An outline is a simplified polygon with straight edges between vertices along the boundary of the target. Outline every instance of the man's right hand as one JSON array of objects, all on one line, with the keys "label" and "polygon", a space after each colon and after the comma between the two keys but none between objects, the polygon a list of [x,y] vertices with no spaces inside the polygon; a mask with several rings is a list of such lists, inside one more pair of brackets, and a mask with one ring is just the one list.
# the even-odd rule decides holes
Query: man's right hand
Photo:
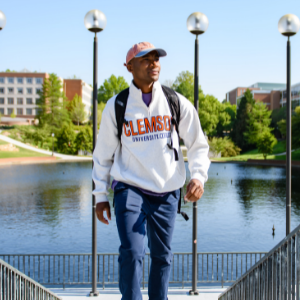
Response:
[{"label": "man's right hand", "polygon": [[107,218],[110,220],[111,220],[111,215],[110,206],[109,202],[101,202],[96,204],[96,213],[98,220],[107,225],[109,224],[108,220],[105,218],[103,212],[106,211]]}]

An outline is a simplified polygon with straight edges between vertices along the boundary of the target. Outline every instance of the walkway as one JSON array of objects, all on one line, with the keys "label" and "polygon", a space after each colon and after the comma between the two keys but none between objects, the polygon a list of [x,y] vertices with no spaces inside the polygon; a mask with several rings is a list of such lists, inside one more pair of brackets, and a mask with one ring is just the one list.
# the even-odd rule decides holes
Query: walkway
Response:
[{"label": "walkway", "polygon": [[[91,289],[89,288],[67,288],[64,290],[61,288],[51,288],[50,290],[60,297],[64,300],[81,300],[92,299],[88,296]],[[224,288],[204,288],[202,289],[198,289],[200,293],[196,300],[217,300],[219,295],[226,289]],[[168,295],[168,300],[187,300],[196,299],[188,294],[189,290],[187,289],[170,289]],[[121,295],[117,289],[107,289],[103,290],[98,288],[98,292],[101,294],[97,297],[92,297],[97,299],[112,300],[121,300]],[[147,290],[142,291],[143,296],[143,300],[148,300]]]},{"label": "walkway", "polygon": [[[50,151],[40,149],[23,143],[10,138],[0,134],[0,140],[2,140],[8,143],[10,143],[19,147],[40,153],[52,156],[52,152]],[[54,152],[54,156],[65,160],[76,160],[81,161],[85,160],[90,161],[92,160],[92,157],[81,157],[70,155],[66,155]]]}]

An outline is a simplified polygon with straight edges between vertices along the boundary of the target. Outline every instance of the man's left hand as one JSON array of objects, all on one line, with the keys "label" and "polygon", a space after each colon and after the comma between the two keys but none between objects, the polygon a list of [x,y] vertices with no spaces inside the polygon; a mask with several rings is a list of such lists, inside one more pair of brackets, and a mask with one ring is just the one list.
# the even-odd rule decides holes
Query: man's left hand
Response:
[{"label": "man's left hand", "polygon": [[186,201],[195,202],[199,200],[202,196],[204,192],[204,189],[202,184],[199,180],[195,179],[191,179],[187,186],[187,192],[183,199]]}]

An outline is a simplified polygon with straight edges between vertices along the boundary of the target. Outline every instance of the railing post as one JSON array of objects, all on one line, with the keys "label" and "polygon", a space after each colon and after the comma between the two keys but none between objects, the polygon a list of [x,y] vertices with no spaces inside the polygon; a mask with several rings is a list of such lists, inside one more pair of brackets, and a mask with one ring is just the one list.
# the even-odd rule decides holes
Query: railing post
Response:
[{"label": "railing post", "polygon": [[224,254],[222,254],[222,274],[221,272],[222,280],[222,289],[224,285]]},{"label": "railing post", "polygon": [[300,286],[300,232],[297,233],[297,237],[296,242],[297,242],[296,253],[296,268],[297,272],[296,283],[296,299],[298,300],[300,297],[299,284]]}]

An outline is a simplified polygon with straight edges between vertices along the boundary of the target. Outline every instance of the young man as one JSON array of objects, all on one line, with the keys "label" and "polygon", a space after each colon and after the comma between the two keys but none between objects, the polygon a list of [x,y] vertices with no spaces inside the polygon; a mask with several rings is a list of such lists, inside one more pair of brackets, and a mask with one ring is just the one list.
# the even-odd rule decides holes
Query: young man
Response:
[{"label": "young man", "polygon": [[[175,127],[172,123],[172,116],[167,99],[158,80],[161,68],[159,58],[167,55],[164,50],[156,48],[148,42],[142,42],[133,46],[128,52],[125,65],[134,78],[130,86],[121,139],[119,139],[115,111],[115,96],[109,100],[103,112],[97,144],[93,156],[94,164],[93,177],[96,187],[93,193],[96,197],[96,212],[99,220],[108,226],[108,221],[103,214],[104,210],[111,221],[110,207],[107,197],[111,174],[114,179],[112,186],[114,193],[114,202],[117,227],[121,243],[119,260],[120,272],[119,286],[122,294],[122,300],[142,300],[140,285],[142,274],[142,262],[145,254],[144,239],[147,234],[151,258],[151,265],[148,288],[149,300],[167,300],[167,295],[170,270],[172,258],[171,243],[180,194],[180,188],[185,184],[186,174],[183,156],[179,148],[178,134]],[[200,199],[204,191],[204,183],[207,179],[207,174],[210,163],[208,156],[209,147],[201,129],[198,115],[192,104],[183,95],[177,94],[180,106],[179,134],[188,149],[187,153],[191,177],[184,200],[194,202]]]}]

